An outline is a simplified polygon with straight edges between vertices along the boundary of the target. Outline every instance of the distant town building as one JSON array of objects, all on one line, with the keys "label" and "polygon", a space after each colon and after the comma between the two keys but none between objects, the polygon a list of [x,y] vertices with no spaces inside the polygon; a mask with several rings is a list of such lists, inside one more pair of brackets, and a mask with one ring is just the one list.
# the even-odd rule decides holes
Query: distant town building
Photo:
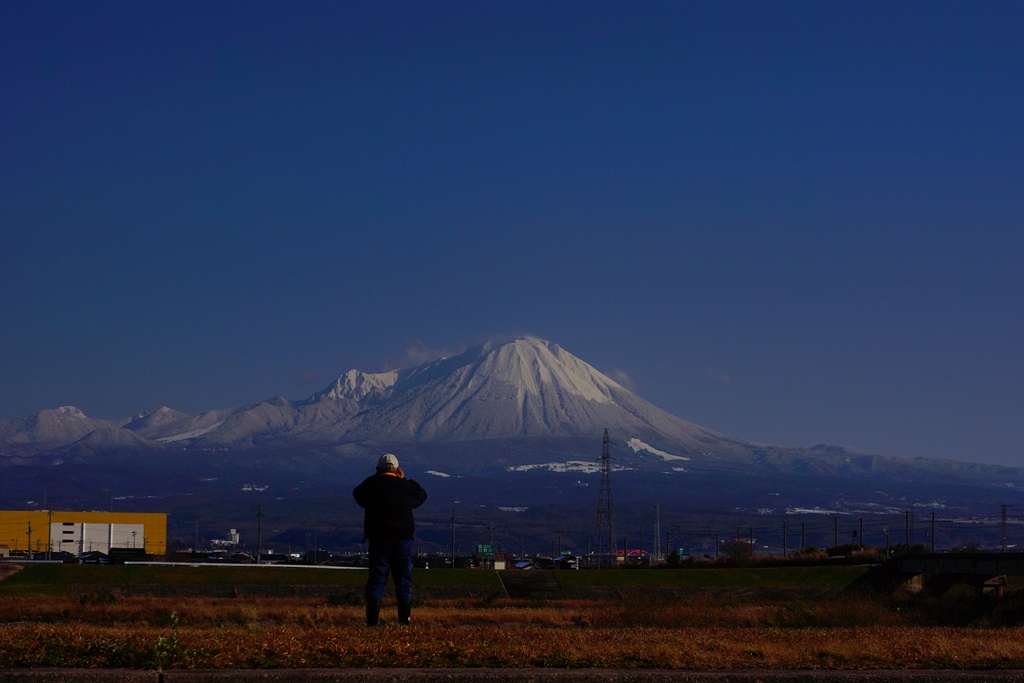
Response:
[{"label": "distant town building", "polygon": [[238,546],[240,540],[240,536],[235,528],[229,530],[228,538],[224,539],[211,539],[211,545],[216,548],[219,547],[234,547]]},{"label": "distant town building", "polygon": [[115,548],[144,550],[147,554],[162,555],[166,553],[167,535],[167,513],[77,512],[37,510],[22,511],[12,510],[0,510],[0,541],[15,551],[23,550],[31,555],[52,552],[66,552],[76,555],[92,552],[108,553]]}]

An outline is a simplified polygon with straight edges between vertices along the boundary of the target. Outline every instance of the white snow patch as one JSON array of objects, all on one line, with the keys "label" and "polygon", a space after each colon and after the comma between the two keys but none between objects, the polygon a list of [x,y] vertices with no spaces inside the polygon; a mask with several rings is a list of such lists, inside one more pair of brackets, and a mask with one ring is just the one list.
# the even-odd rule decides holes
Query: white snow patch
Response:
[{"label": "white snow patch", "polygon": [[523,512],[529,509],[528,507],[512,506],[499,506],[498,509],[502,511],[511,512],[517,512],[515,513]]},{"label": "white snow patch", "polygon": [[450,474],[438,471],[428,470],[424,473],[431,475],[444,478],[450,478],[451,476]]},{"label": "white snow patch", "polygon": [[816,514],[839,515],[846,515],[850,513],[840,511],[818,508],[795,508],[791,507],[786,510],[786,514]]},{"label": "white snow patch", "polygon": [[522,472],[540,469],[545,469],[554,472],[560,472],[577,471],[589,473],[595,473],[600,471],[600,464],[584,461],[569,461],[567,462],[557,462],[511,466],[506,469],[510,472]]},{"label": "white snow patch", "polygon": [[164,443],[184,440],[199,437],[216,429],[224,423],[223,420],[215,423],[210,426],[189,432],[174,435],[167,437],[156,439],[159,441]]},{"label": "white snow patch", "polygon": [[[567,461],[565,462],[555,462],[515,466],[511,466],[505,469],[510,472],[523,472],[532,470],[543,469],[553,472],[580,472],[588,474],[599,473],[601,464],[589,461]],[[633,469],[613,465],[611,469],[614,471],[625,471]]]},{"label": "white snow patch", "polygon": [[626,444],[636,453],[642,450],[661,457],[665,460],[675,460],[690,461],[689,457],[674,455],[655,448],[649,445],[637,438],[631,438]]}]

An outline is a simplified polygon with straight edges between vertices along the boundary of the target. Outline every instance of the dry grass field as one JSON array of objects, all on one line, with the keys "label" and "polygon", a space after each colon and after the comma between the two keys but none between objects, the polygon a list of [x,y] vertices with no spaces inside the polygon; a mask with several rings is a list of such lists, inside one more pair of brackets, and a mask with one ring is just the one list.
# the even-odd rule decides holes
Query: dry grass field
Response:
[{"label": "dry grass field", "polygon": [[[352,591],[325,597],[200,597],[126,595],[107,585],[90,588],[64,582],[47,592],[0,584],[0,668],[32,667],[134,668],[138,669],[358,667],[512,667],[708,669],[733,668],[856,669],[922,668],[923,669],[1024,668],[1024,628],[1013,625],[1016,609],[993,610],[965,592],[941,602],[919,603],[828,589],[813,598],[790,598],[779,592],[766,596],[744,590],[672,590],[623,592],[620,597],[515,600],[495,597],[419,598],[410,628],[389,624],[371,629],[364,626],[361,606]],[[360,572],[339,573],[336,580],[349,587],[361,579]],[[393,602],[387,602],[384,616],[393,619]],[[659,577],[653,574],[638,581],[649,585]],[[661,582],[680,582],[678,576],[664,577]],[[593,577],[576,577],[566,581],[594,581]]]}]

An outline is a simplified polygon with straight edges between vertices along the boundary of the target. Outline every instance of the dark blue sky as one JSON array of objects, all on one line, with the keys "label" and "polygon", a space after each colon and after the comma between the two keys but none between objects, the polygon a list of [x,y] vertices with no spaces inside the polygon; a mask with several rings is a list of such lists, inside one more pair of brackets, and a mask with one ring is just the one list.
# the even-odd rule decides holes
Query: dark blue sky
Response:
[{"label": "dark blue sky", "polygon": [[671,413],[736,437],[792,445],[830,442],[879,453],[1024,465],[1024,8],[1020,2],[364,2],[0,2],[0,418],[71,404],[96,417],[121,417],[166,405],[191,412],[273,397],[305,398],[351,367],[370,371],[406,366],[501,335],[531,333],[554,341]]}]

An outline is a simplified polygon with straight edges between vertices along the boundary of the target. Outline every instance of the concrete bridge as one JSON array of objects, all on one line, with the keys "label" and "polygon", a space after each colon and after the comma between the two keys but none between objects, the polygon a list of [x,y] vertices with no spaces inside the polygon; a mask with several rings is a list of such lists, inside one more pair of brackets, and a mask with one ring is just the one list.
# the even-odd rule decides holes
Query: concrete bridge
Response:
[{"label": "concrete bridge", "polygon": [[893,578],[899,586],[908,590],[937,596],[945,592],[954,585],[965,584],[973,586],[979,594],[990,594],[996,597],[1002,597],[1007,575],[1024,575],[1024,552],[1003,553],[999,552],[974,552],[970,553],[940,553],[894,557],[885,563],[883,570]]}]

